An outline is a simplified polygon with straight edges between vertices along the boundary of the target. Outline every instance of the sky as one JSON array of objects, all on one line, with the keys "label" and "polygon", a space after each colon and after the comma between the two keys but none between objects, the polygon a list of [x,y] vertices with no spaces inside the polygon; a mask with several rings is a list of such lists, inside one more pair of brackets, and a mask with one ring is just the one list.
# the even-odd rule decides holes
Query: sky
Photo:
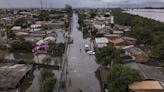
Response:
[{"label": "sky", "polygon": [[[105,8],[110,7],[148,7],[146,6],[160,7],[164,6],[164,0],[42,0],[42,1],[43,3],[43,7],[47,8],[51,7],[58,8],[62,8],[66,5],[64,4],[69,4],[73,7],[75,8],[82,7],[97,8],[95,7],[100,8],[100,7],[102,8],[107,7]],[[0,0],[0,8],[31,8],[29,7],[33,8],[37,8],[41,7],[41,6],[40,2],[41,0]]]}]

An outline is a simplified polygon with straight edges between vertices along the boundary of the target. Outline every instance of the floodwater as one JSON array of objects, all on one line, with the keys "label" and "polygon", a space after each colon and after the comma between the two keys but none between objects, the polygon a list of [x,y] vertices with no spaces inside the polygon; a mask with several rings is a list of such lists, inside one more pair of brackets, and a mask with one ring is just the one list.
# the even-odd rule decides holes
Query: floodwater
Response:
[{"label": "floodwater", "polygon": [[[32,53],[11,53],[7,51],[0,51],[0,58],[10,59],[12,60],[13,59],[22,60],[35,61],[37,63],[43,63],[43,61],[42,60],[47,56],[49,55],[43,54],[35,55]],[[26,88],[30,86],[33,92],[40,92],[40,84],[41,76],[40,71],[43,69],[39,68],[35,68],[34,72],[33,73],[34,78],[33,78],[32,82],[30,79],[30,81],[26,81],[32,83],[32,85],[29,85],[27,82],[26,86],[27,86]],[[57,34],[57,38],[56,36],[57,40],[56,38],[56,43],[64,43],[63,31],[62,33],[62,31],[58,31]],[[51,65],[53,65],[60,64],[62,60],[61,61],[61,57],[51,57],[52,59]],[[57,70],[53,70],[53,71],[57,77],[59,71]],[[27,90],[21,87],[20,89],[25,90]],[[20,91],[23,92],[25,91]]]},{"label": "floodwater", "polygon": [[150,18],[161,22],[164,22],[164,9],[136,9],[132,10],[129,10],[125,12],[135,15],[138,15],[144,17]]},{"label": "floodwater", "polygon": [[[96,77],[95,71],[96,71],[99,66],[99,65],[96,64],[95,60],[95,56],[91,56],[86,53],[84,49],[84,44],[89,44],[92,48],[93,50],[93,44],[94,43],[90,42],[90,38],[86,39],[83,39],[82,33],[77,29],[78,25],[77,20],[78,22],[78,16],[75,14],[73,14],[72,32],[71,35],[73,38],[74,42],[68,46],[67,54],[68,56],[68,81],[65,83],[69,84],[66,86],[67,91],[65,92],[75,92],[75,90],[80,89],[84,90],[82,91],[85,92],[100,92],[100,87],[98,79]],[[31,53],[13,53],[1,52],[0,57],[4,57],[8,59],[20,59],[33,60],[37,63],[42,63],[42,59],[47,56],[45,54],[41,54],[38,56],[36,56]],[[33,91],[34,92],[40,92],[40,81],[41,77],[40,73],[40,69],[36,68],[33,73],[34,77],[31,87]],[[63,32],[59,31],[58,33],[57,31],[57,43],[64,42]],[[58,72],[56,69],[56,71],[54,70],[55,75],[58,76]],[[55,58],[57,57],[53,57],[51,58]],[[58,60],[56,61],[60,61],[62,60]],[[81,52],[80,50],[81,48]]]},{"label": "floodwater", "polygon": [[[72,35],[74,41],[73,44],[69,45],[68,48],[67,55],[68,53],[68,67],[69,71],[68,76],[68,80],[67,92],[77,92],[74,90],[81,89],[82,89],[83,92],[100,92],[100,87],[99,82],[95,75],[95,72],[99,66],[99,65],[96,64],[95,60],[95,56],[91,56],[86,53],[84,49],[84,45],[85,43],[90,44],[90,39],[83,39],[82,33],[77,29],[78,23],[77,24],[78,18],[79,17],[75,14],[73,14],[73,18],[72,31],[71,35]],[[93,46],[92,43],[91,45]],[[80,50],[81,48],[81,52]]]},{"label": "floodwater", "polygon": [[62,31],[57,31],[56,36],[56,43],[64,43],[65,42],[64,38],[63,34],[64,35]]}]

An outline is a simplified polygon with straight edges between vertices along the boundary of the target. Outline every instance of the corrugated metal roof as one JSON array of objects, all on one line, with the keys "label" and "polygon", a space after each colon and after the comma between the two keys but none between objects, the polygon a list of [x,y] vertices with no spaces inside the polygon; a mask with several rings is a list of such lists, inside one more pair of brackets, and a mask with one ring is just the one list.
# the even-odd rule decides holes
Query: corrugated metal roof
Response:
[{"label": "corrugated metal roof", "polygon": [[108,39],[104,37],[100,37],[102,38],[95,38],[96,43],[108,43]]},{"label": "corrugated metal roof", "polygon": [[134,89],[137,90],[135,89],[141,90],[145,90],[158,89],[163,89],[159,82],[157,81],[142,81],[140,82],[135,82],[129,85],[129,89],[133,89],[134,91]]}]

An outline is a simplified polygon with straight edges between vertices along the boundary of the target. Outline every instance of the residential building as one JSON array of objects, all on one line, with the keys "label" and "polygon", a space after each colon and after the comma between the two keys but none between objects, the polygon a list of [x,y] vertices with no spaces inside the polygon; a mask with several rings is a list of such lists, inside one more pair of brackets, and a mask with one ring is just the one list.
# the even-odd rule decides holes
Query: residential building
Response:
[{"label": "residential building", "polygon": [[95,38],[94,44],[96,48],[101,48],[108,45],[108,43],[109,43],[107,38],[103,37],[99,37],[101,38]]},{"label": "residential building", "polygon": [[130,56],[135,60],[137,61],[135,62],[138,62],[143,63],[148,62],[149,58],[149,55],[140,49],[131,45],[131,46],[124,48],[125,52],[125,55],[129,55]]},{"label": "residential building", "polygon": [[19,32],[22,31],[22,27],[20,26],[13,26],[11,30],[15,32]]},{"label": "residential building", "polygon": [[0,88],[1,92],[22,92],[19,89],[19,88],[21,85],[21,84],[25,82],[25,80],[31,76],[30,74],[32,74],[32,67],[31,65],[19,64],[2,64],[1,62],[0,67]]},{"label": "residential building", "polygon": [[129,92],[164,92],[164,88],[162,87],[161,83],[157,81],[150,80],[148,81],[135,82],[129,85],[128,86]]},{"label": "residential building", "polygon": [[164,76],[163,78],[164,74],[164,69],[162,67],[158,67],[152,66],[147,65],[134,62],[133,63],[131,62],[132,63],[127,63],[126,66],[127,66],[138,71],[139,71],[139,73],[143,76],[144,80],[153,80],[161,82],[162,85],[164,81]]}]

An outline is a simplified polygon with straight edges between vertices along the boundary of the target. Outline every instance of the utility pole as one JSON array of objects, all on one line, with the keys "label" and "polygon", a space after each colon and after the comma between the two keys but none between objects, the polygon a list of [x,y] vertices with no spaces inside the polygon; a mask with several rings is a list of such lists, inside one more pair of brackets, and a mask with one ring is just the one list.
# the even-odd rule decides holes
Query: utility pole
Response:
[{"label": "utility pole", "polygon": [[43,2],[44,1],[40,0],[40,5],[42,10],[43,8]]},{"label": "utility pole", "polygon": [[108,0],[108,6],[107,6],[109,10],[110,4],[110,0]]},{"label": "utility pole", "polygon": [[50,0],[50,10],[52,10],[52,2],[53,4],[52,0]]}]

